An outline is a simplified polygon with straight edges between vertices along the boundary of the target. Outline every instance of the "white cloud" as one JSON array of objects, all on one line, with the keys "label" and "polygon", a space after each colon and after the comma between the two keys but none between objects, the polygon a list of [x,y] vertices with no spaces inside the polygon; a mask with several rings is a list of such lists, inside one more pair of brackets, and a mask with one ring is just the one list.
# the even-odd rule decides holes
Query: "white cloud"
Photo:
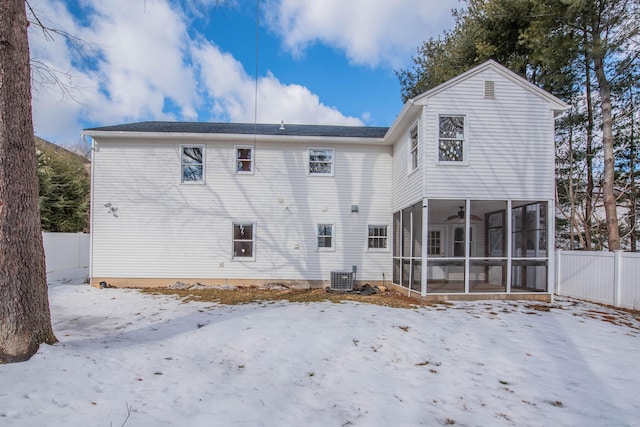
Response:
[{"label": "white cloud", "polygon": [[[254,116],[255,81],[231,54],[223,52],[213,43],[189,27],[189,19],[176,7],[178,3],[165,0],[148,0],[141,2],[126,0],[88,0],[81,2],[82,12],[72,15],[61,0],[40,0],[41,3],[32,2],[40,19],[52,26],[79,37],[97,48],[98,55],[90,53],[89,63],[78,62],[78,57],[62,37],[56,36],[54,41],[47,40],[35,26],[30,27],[31,56],[52,68],[61,71],[59,75],[73,87],[70,96],[62,97],[58,89],[45,86],[34,88],[34,125],[38,135],[63,144],[76,144],[82,127],[107,125],[139,120],[220,120],[253,122]],[[262,122],[285,122],[361,125],[361,119],[343,116],[336,108],[324,105],[318,96],[305,87],[294,84],[283,84],[271,73],[258,80],[258,120]]]},{"label": "white cloud", "polygon": [[421,43],[431,37],[437,37],[452,26],[451,9],[461,7],[459,0],[321,0],[267,0],[263,8],[268,26],[283,39],[284,46],[294,54],[302,54],[306,47],[314,43],[323,43],[344,51],[349,60],[357,64],[375,66],[383,64],[395,68],[406,64]]},{"label": "white cloud", "polygon": [[[194,47],[193,60],[198,64],[205,92],[215,101],[210,107],[211,114],[217,119],[239,122],[254,122],[256,91],[255,80],[247,74],[240,63],[228,53],[221,52],[215,45],[206,42]],[[348,125],[362,125],[362,121],[356,118],[344,116],[336,108],[324,105],[317,96],[303,86],[294,84],[283,84],[270,72],[266,77],[258,79],[257,91],[258,109],[257,121],[263,123],[277,123],[283,120],[288,123]]]}]

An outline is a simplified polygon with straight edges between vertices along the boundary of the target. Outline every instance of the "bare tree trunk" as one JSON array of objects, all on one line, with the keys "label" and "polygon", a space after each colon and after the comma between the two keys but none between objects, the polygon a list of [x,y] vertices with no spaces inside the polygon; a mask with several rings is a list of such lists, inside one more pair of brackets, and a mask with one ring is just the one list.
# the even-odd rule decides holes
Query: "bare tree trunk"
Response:
[{"label": "bare tree trunk", "polygon": [[38,185],[35,146],[32,120],[29,57],[27,33],[28,22],[26,17],[24,0],[1,0],[0,5],[0,364],[27,360],[38,350],[40,343],[56,343],[51,325],[38,201]]},{"label": "bare tree trunk", "polygon": [[630,223],[631,234],[630,232],[630,250],[633,252],[637,252],[637,237],[638,233],[637,222],[637,208],[636,204],[637,196],[637,192],[635,180],[636,155],[635,142],[635,119],[634,121],[635,113],[635,104],[633,98],[633,92],[630,84],[629,89],[631,114],[630,145],[630,167],[629,165],[630,173],[630,214],[631,218]]},{"label": "bare tree trunk", "polygon": [[[593,249],[592,232],[593,234],[593,223],[592,219],[595,205],[594,200],[593,157],[594,157],[593,148],[593,132],[594,124],[592,95],[591,90],[592,86],[591,79],[591,72],[589,64],[589,56],[585,50],[585,78],[587,115],[586,140],[586,161],[587,177],[586,196],[584,212],[584,226],[586,245],[584,250],[589,250]],[[583,38],[587,40],[586,31]]]},{"label": "bare tree trunk", "polygon": [[[610,85],[605,75],[604,62],[604,58],[597,52],[594,56],[594,68],[600,90],[602,117],[603,122],[602,126],[603,138],[604,169],[603,192],[603,196],[606,218],[608,247],[609,251],[620,250],[620,239],[616,205],[616,198],[614,188],[614,166],[615,168],[614,155],[613,120],[612,115],[611,92]],[[596,39],[596,47],[599,47],[599,40]],[[594,38],[598,36],[594,31]]]}]

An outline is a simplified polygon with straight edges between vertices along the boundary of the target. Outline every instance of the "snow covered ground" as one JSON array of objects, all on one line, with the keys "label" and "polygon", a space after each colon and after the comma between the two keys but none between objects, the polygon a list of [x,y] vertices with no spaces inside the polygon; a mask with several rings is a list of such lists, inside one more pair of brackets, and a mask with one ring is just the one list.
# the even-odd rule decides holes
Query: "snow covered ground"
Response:
[{"label": "snow covered ground", "polygon": [[[82,283],[84,271],[49,277],[53,325],[60,343],[43,347],[29,362],[0,366],[0,426],[379,426],[450,425],[479,426],[640,426],[640,320],[638,316],[564,298],[552,305],[518,302],[467,302],[412,309],[396,309],[360,303],[297,303],[281,302],[230,306],[193,302],[185,304],[175,298],[142,294],[134,290],[96,289]],[[549,306],[551,311],[534,309]]]}]

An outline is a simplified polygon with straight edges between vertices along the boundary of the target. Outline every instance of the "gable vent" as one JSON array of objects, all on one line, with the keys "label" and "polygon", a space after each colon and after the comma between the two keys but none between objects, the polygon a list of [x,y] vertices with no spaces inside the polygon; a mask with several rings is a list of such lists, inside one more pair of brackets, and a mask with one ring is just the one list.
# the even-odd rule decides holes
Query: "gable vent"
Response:
[{"label": "gable vent", "polygon": [[484,97],[487,98],[494,98],[495,96],[495,81],[487,80],[485,81],[484,82]]}]

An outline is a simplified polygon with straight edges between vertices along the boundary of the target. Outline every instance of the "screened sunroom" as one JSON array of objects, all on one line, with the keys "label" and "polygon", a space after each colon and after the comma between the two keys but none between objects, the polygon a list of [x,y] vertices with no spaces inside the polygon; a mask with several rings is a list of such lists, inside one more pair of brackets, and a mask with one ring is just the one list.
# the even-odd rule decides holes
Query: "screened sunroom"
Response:
[{"label": "screened sunroom", "polygon": [[429,199],[395,212],[393,220],[393,282],[413,292],[417,292],[424,296],[434,294],[502,294],[549,293],[549,247],[553,230],[547,218],[551,218],[552,201],[444,199]]}]

